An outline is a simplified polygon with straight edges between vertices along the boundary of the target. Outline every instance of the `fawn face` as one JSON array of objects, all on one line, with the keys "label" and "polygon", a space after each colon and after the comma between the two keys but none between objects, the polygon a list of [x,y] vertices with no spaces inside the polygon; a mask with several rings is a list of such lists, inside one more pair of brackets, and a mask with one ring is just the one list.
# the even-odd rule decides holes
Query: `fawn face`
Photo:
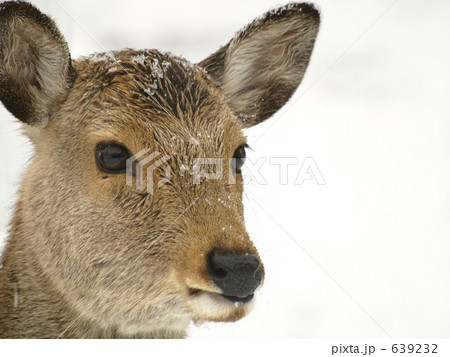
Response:
[{"label": "fawn face", "polygon": [[[264,273],[263,266],[245,228],[242,202],[243,186],[239,167],[245,155],[246,140],[242,130],[268,118],[287,101],[300,83],[310,58],[319,24],[318,12],[309,4],[292,4],[266,14],[243,29],[228,44],[196,66],[171,54],[154,50],[140,51],[129,50],[97,55],[72,61],[63,38],[52,21],[29,4],[19,2],[0,5],[0,97],[5,106],[24,123],[36,149],[36,155],[26,174],[19,208],[25,230],[31,233],[38,266],[44,271],[74,309],[105,326],[118,326],[125,332],[137,332],[156,327],[183,330],[190,320],[234,321],[246,315],[252,306],[254,292],[262,284]],[[220,163],[220,175],[212,179],[207,173],[217,173],[218,165],[197,164],[201,158],[212,158]],[[151,171],[144,169],[162,157],[161,164]],[[138,187],[138,178],[152,183],[152,187]]]}]

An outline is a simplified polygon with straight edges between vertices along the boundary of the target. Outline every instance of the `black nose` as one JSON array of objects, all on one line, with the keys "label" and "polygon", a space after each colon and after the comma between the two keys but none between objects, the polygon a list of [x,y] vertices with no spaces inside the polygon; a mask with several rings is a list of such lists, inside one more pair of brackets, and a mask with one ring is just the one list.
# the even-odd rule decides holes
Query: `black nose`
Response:
[{"label": "black nose", "polygon": [[209,265],[211,278],[217,287],[219,287],[222,291],[223,295],[239,297],[246,297],[251,295],[261,283],[262,275],[259,259],[254,255],[249,254],[243,255],[237,255],[229,252],[219,251],[213,251],[209,256]]}]

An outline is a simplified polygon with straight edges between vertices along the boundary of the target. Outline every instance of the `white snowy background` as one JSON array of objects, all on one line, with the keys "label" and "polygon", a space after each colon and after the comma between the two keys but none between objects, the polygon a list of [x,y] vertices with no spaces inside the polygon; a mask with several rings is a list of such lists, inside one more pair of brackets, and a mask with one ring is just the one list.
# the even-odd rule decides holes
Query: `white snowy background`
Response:
[{"label": "white snowy background", "polygon": [[[360,0],[314,0],[322,12],[322,25],[308,71],[300,88],[284,109],[267,122],[247,131],[253,161],[258,157],[297,157],[300,164],[307,157],[313,157],[326,182],[321,186],[310,180],[301,185],[293,184],[300,166],[290,168],[288,184],[282,186],[277,165],[264,165],[262,172],[268,185],[248,184],[245,201],[247,226],[265,263],[267,277],[253,313],[243,320],[232,324],[209,323],[189,329],[191,337],[387,338],[450,337],[450,70],[450,2],[445,0],[422,1]],[[55,19],[69,44],[74,58],[90,53],[127,47],[166,49],[197,62],[227,42],[238,29],[265,11],[283,3],[271,0],[185,1],[116,1],[34,0],[34,4]],[[0,108],[0,240],[4,242],[22,172],[32,156],[32,145],[20,135],[18,122],[4,109]]]}]

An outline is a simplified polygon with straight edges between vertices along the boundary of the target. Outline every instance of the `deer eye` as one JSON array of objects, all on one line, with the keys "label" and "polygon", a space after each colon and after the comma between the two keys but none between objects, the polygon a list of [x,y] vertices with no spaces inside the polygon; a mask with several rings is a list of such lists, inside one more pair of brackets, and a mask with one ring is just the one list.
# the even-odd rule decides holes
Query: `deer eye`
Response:
[{"label": "deer eye", "polygon": [[246,150],[245,150],[247,146],[249,145],[245,144],[240,146],[235,150],[233,157],[231,161],[231,167],[233,171],[237,173],[241,173],[242,166],[243,166],[245,161],[246,155]]},{"label": "deer eye", "polygon": [[118,173],[125,172],[126,168],[126,162],[129,156],[126,148],[118,144],[109,144],[101,143],[96,146],[96,162],[99,168],[104,171],[110,173]]}]

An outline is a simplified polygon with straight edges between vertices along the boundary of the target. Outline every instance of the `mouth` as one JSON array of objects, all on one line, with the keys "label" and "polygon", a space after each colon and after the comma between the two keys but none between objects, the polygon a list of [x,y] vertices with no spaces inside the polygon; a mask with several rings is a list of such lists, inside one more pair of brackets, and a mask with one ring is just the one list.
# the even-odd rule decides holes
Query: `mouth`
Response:
[{"label": "mouth", "polygon": [[221,294],[220,295],[220,296],[230,301],[237,303],[245,303],[249,302],[253,299],[254,295],[255,294],[253,294],[246,296],[232,296]]},{"label": "mouth", "polygon": [[249,302],[254,298],[254,294],[252,294],[245,296],[235,296],[216,293],[215,293],[208,291],[196,289],[190,289],[190,295],[193,296],[197,296],[202,294],[206,295],[211,298],[220,303],[226,303],[231,302],[235,304],[237,303],[240,304],[244,304]]}]

